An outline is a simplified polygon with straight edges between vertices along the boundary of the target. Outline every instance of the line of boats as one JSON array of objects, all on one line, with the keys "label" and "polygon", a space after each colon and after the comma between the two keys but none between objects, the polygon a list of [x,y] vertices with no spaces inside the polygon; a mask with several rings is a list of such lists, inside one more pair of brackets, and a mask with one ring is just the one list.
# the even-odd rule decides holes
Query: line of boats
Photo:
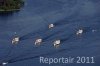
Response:
[{"label": "line of boats", "polygon": [[[20,37],[19,36],[15,36],[12,40],[12,44],[18,44],[20,40]],[[61,44],[61,40],[59,39],[60,40],[56,40],[53,42],[53,46],[56,48],[58,48],[60,45]],[[39,46],[39,44],[40,46],[43,41],[43,39],[39,38],[37,39],[36,39],[34,44]],[[77,36],[82,35],[84,31],[82,28],[80,29],[76,32],[76,34]],[[53,24],[49,24],[48,27],[50,29],[54,28],[56,26]],[[96,31],[97,30],[92,30],[92,32]]]},{"label": "line of boats", "polygon": [[[12,44],[14,44],[14,45],[19,43],[20,39],[19,35],[18,37],[16,32],[15,31],[15,36],[12,40]],[[61,41],[62,40],[58,39],[54,41],[53,44],[53,45],[55,48],[59,48],[60,44],[61,46]],[[34,44],[37,46],[40,46],[43,41],[43,39],[39,38],[37,39],[36,39]],[[82,28],[76,31],[76,35],[79,36],[83,34],[84,30]],[[49,24],[48,28],[51,29],[55,27],[55,25],[53,24]],[[7,65],[9,63],[7,62],[3,62],[2,65]],[[96,30],[92,30],[92,32],[96,32]]]}]

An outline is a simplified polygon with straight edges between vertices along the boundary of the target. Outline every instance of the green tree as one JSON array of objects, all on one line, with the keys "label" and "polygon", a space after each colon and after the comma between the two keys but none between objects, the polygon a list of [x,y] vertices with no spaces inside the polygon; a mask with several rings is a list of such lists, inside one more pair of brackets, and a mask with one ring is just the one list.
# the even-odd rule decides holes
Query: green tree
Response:
[{"label": "green tree", "polygon": [[0,9],[7,10],[16,9],[20,9],[20,7],[24,4],[23,0],[4,0],[4,3],[1,7],[0,5]]}]

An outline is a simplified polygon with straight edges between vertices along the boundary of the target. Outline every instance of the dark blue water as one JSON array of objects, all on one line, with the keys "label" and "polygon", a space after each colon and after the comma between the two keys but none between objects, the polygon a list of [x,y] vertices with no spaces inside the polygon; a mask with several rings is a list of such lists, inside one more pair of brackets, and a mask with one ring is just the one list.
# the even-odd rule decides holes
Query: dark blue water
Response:
[{"label": "dark blue water", "polygon": [[[2,62],[7,62],[9,63],[5,66],[49,66],[49,64],[40,64],[39,59],[40,56],[47,57],[58,57],[56,58],[63,57],[70,57],[68,56],[77,57],[77,56],[94,57],[95,59],[95,63],[93,64],[75,64],[77,63],[69,64],[51,64],[51,66],[100,66],[100,0],[26,0],[24,6],[20,11],[8,14],[0,14],[0,64],[2,64]],[[16,45],[12,45],[11,41],[15,34],[15,31],[19,37],[20,35],[20,42]],[[34,46],[34,42],[36,38],[37,38],[40,37],[44,40],[43,41],[42,45],[38,47]],[[56,50],[53,46],[53,41],[57,39],[61,39],[61,44],[59,48],[57,49]],[[83,28],[84,31],[81,37],[76,36],[76,32],[79,28]],[[54,23],[55,27],[53,29],[49,30],[48,27],[48,26],[50,23]],[[94,32],[92,32],[92,30],[97,30]]]}]

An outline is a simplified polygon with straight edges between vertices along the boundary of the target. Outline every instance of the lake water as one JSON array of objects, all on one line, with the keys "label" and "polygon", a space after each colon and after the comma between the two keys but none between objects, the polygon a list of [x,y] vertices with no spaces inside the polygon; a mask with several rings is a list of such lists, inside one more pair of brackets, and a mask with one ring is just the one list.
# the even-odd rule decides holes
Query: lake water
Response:
[{"label": "lake water", "polygon": [[[91,64],[82,63],[78,64],[77,63],[67,64],[58,64],[60,63],[55,64],[51,64],[51,66],[100,66],[100,23],[100,0],[25,0],[25,4],[24,7],[22,7],[20,11],[7,14],[0,14],[0,62],[1,66],[3,62],[8,62],[7,66],[49,66],[49,64],[44,64],[39,62],[39,56],[51,58],[68,57],[78,57],[76,56],[84,57],[82,56],[89,57],[94,57],[95,63]],[[16,45],[12,45],[11,40],[12,42],[12,38],[15,36],[15,32],[20,38],[20,42]],[[53,45],[53,41],[58,40],[56,39],[60,39],[61,40],[61,44],[59,48],[54,48]],[[37,38],[41,38],[43,39],[43,43],[41,43],[41,46],[35,46],[34,43]],[[81,28],[84,30],[82,35],[80,36],[78,36],[76,35],[76,31],[80,29]],[[55,27],[51,29],[48,29],[48,25],[53,23],[55,26]]]}]

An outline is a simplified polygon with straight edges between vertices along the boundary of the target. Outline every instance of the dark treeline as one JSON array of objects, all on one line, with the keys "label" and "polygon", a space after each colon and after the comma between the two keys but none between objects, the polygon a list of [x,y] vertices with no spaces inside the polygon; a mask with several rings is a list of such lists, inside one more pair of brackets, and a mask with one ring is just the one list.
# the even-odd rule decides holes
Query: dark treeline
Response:
[{"label": "dark treeline", "polygon": [[24,3],[23,0],[0,0],[0,10],[7,11],[5,10],[9,10],[20,9],[21,5],[22,7]]}]

